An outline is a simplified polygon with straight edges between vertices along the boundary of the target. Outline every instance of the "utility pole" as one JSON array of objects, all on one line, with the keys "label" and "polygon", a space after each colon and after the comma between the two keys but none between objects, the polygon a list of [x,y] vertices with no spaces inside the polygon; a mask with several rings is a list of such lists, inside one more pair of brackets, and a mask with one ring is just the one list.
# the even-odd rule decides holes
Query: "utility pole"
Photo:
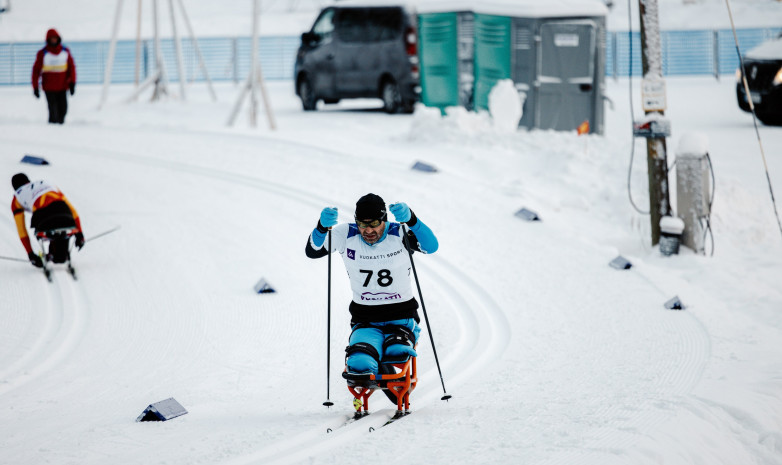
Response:
[{"label": "utility pole", "polygon": [[[663,79],[662,65],[661,40],[659,25],[658,0],[639,0],[643,73],[642,88],[642,102],[647,119],[659,121],[664,126],[670,127],[664,119],[664,113],[666,102],[665,83]],[[671,208],[669,198],[669,190],[665,134],[657,133],[647,137],[647,160],[652,240],[652,245],[658,244],[660,239],[660,218],[671,215]]]}]

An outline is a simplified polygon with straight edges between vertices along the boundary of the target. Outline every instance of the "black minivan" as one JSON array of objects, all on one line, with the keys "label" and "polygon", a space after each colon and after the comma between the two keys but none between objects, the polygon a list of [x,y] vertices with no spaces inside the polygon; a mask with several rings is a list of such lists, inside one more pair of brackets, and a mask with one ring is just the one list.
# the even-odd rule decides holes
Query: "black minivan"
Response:
[{"label": "black minivan", "polygon": [[322,9],[311,30],[302,34],[302,42],[297,54],[294,72],[296,91],[302,102],[303,110],[316,110],[318,99],[328,103],[336,103],[343,98],[381,98],[384,110],[389,113],[402,112],[411,113],[420,94],[416,23],[415,15],[402,6],[334,6]]},{"label": "black minivan", "polygon": [[[746,53],[743,59],[747,82],[757,118],[766,125],[782,125],[782,32],[777,38],[766,41]],[[746,112],[751,111],[747,95],[745,91],[741,69],[737,69],[736,74],[737,81],[736,88],[736,94],[739,107]]]}]

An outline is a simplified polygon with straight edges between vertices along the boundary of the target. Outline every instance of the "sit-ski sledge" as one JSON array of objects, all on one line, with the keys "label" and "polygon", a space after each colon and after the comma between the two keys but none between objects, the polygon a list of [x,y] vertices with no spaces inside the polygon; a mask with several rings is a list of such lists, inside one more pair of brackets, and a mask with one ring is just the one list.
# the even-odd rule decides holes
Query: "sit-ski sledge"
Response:
[{"label": "sit-ski sledge", "polygon": [[48,281],[52,281],[51,273],[52,269],[51,264],[65,264],[73,279],[77,279],[76,272],[71,262],[71,243],[70,238],[78,232],[77,228],[69,227],[67,228],[59,228],[37,232],[35,234],[40,246],[40,250],[39,255],[43,263],[43,271]]},{"label": "sit-ski sledge", "polygon": [[369,408],[368,401],[371,395],[377,390],[383,390],[385,395],[398,407],[393,419],[399,418],[410,413],[410,403],[409,396],[415,388],[417,383],[417,365],[415,356],[407,355],[396,358],[387,358],[379,363],[380,374],[359,374],[343,371],[342,377],[347,380],[348,389],[354,397],[354,406],[357,410],[353,418],[360,418],[369,414]]}]

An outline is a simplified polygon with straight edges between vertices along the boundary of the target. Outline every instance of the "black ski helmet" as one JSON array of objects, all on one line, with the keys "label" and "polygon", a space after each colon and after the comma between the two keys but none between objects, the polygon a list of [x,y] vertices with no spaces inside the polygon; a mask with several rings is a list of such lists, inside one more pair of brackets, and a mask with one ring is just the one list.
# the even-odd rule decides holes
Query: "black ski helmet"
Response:
[{"label": "black ski helmet", "polygon": [[384,200],[380,196],[370,193],[361,197],[356,203],[355,216],[355,220],[377,220],[387,221],[387,214]]},{"label": "black ski helmet", "polygon": [[14,189],[15,190],[17,190],[21,187],[29,183],[30,181],[28,177],[23,173],[16,173],[12,178],[12,185]]}]

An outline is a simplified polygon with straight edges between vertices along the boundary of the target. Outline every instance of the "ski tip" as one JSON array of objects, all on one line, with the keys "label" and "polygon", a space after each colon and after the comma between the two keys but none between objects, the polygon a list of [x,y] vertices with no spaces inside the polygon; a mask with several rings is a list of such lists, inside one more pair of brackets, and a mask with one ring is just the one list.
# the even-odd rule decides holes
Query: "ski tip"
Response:
[{"label": "ski tip", "polygon": [[334,405],[334,403],[329,401],[327,401],[323,403],[323,405],[329,408]]},{"label": "ski tip", "polygon": [[445,395],[440,399],[446,401],[447,401],[451,399],[452,397],[453,396],[447,394]]}]

